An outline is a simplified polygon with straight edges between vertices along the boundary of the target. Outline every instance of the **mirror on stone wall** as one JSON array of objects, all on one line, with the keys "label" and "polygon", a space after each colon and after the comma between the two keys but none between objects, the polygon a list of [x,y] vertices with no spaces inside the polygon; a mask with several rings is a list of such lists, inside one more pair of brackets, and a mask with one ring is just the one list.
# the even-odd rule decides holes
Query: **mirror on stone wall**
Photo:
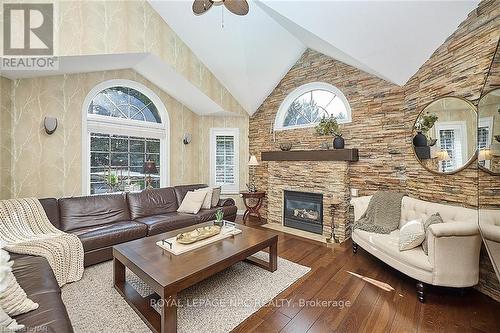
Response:
[{"label": "mirror on stone wall", "polygon": [[478,165],[484,172],[479,174],[479,224],[482,237],[486,248],[497,276],[500,280],[500,195],[494,194],[500,187],[500,88],[491,91],[483,95],[478,104],[478,125],[477,130],[478,144]]},{"label": "mirror on stone wall", "polygon": [[474,105],[465,99],[457,97],[442,97],[428,104],[421,112],[417,118],[413,130],[413,148],[415,156],[422,166],[428,170],[435,173],[450,174],[458,172],[468,166],[476,158],[477,116],[476,109]]},{"label": "mirror on stone wall", "polygon": [[490,174],[500,175],[500,89],[496,89],[489,92],[480,99],[478,106],[478,125],[477,129],[478,145],[478,166]]}]

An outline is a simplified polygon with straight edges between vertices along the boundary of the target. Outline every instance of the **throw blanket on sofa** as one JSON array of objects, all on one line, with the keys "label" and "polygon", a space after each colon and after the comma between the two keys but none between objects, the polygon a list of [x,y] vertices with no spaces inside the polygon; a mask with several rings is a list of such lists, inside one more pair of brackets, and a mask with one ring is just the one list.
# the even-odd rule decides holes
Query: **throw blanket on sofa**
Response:
[{"label": "throw blanket on sofa", "polygon": [[371,232],[386,234],[390,233],[398,228],[401,216],[401,200],[405,194],[396,192],[380,191],[374,194],[370,200],[366,211],[359,220],[354,223],[352,229],[359,229]]},{"label": "throw blanket on sofa", "polygon": [[37,198],[26,198],[24,199],[18,199],[0,200],[0,239],[6,243],[5,249],[14,253],[41,256],[45,257],[48,261],[60,287],[66,283],[80,280],[83,274],[83,263],[84,253],[82,244],[77,236],[65,233],[59,230],[51,224],[45,212]]}]

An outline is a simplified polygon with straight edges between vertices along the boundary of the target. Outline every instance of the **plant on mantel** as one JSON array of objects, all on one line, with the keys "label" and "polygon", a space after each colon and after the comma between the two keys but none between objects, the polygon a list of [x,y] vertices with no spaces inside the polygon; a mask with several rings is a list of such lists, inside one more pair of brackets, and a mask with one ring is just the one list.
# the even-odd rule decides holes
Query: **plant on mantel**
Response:
[{"label": "plant on mantel", "polygon": [[[323,117],[315,128],[316,130],[316,134],[320,136],[335,136],[334,143],[334,148],[338,148],[343,149],[344,147],[344,139],[343,141],[341,130],[336,118],[332,115],[328,117],[323,116]],[[328,143],[321,144],[328,149]]]}]

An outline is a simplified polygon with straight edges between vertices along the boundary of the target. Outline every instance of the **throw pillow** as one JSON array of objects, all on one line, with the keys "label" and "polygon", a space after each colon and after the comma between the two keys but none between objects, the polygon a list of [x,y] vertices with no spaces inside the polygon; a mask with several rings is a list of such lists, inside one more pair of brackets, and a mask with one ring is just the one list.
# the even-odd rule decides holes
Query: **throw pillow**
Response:
[{"label": "throw pillow", "polygon": [[212,201],[211,206],[214,207],[218,206],[219,200],[220,200],[221,192],[221,188],[220,186],[218,187],[212,187]]},{"label": "throw pillow", "polygon": [[425,238],[424,226],[420,220],[413,220],[408,222],[400,229],[399,240],[399,251],[408,250],[414,248],[422,244]]},{"label": "throw pillow", "polygon": [[205,197],[207,193],[206,191],[200,191],[196,192],[192,191],[189,191],[184,198],[180,206],[177,211],[178,212],[184,213],[197,214],[201,208],[203,204]]},{"label": "throw pillow", "polygon": [[439,213],[432,214],[424,223],[425,238],[422,244],[423,249],[425,254],[428,255],[428,243],[427,232],[430,225],[438,223],[444,223]]},{"label": "throw pillow", "polygon": [[211,207],[212,201],[213,189],[208,187],[207,188],[203,188],[195,190],[195,192],[203,192],[203,190],[206,194],[202,207],[204,209],[210,209]]},{"label": "throw pillow", "polygon": [[4,332],[8,333],[9,332],[14,332],[18,330],[22,329],[26,326],[18,324],[16,320],[11,318],[1,307],[0,309],[0,332]]},{"label": "throw pillow", "polygon": [[0,306],[7,315],[12,316],[18,315],[37,309],[39,305],[28,298],[25,292],[17,282],[11,268],[13,263],[12,261],[8,261],[10,258],[9,254],[4,250],[0,248]]}]

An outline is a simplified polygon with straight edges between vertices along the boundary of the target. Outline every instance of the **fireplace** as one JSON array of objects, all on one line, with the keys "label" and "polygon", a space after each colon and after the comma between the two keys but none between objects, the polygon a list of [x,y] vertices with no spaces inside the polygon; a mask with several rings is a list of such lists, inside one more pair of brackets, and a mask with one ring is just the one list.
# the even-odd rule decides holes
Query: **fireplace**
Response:
[{"label": "fireplace", "polygon": [[323,196],[322,194],[284,190],[283,221],[284,226],[290,227],[318,234],[323,234]]}]

